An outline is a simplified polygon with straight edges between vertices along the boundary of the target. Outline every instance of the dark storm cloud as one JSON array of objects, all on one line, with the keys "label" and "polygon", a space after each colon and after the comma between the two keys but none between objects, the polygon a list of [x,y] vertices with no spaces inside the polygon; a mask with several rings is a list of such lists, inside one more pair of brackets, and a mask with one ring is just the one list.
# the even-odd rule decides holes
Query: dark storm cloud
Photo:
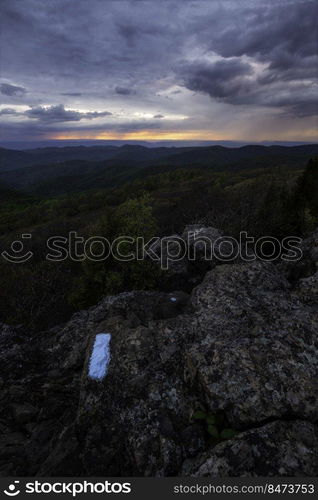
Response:
[{"label": "dark storm cloud", "polygon": [[154,115],[153,118],[156,119],[163,119],[164,117],[164,115],[160,114],[156,114],[158,115]]},{"label": "dark storm cloud", "polygon": [[40,121],[47,122],[58,122],[75,121],[79,121],[83,119],[88,119],[90,120],[96,118],[108,116],[112,115],[112,113],[106,111],[102,112],[85,112],[85,113],[74,110],[66,110],[62,104],[61,105],[46,107],[39,106],[37,107],[33,107],[29,110],[24,113],[27,117],[36,119]]},{"label": "dark storm cloud", "polygon": [[[305,57],[317,55],[317,44],[315,35],[317,27],[317,4],[315,0],[287,1],[247,2],[241,2],[237,9],[231,7],[227,8],[227,4],[221,5],[219,12],[220,18],[206,16],[204,20],[199,18],[200,30],[198,37],[204,39],[212,50],[224,57],[238,57],[246,55],[269,61],[274,66],[282,53],[288,54],[295,57],[300,56]],[[237,16],[229,19],[232,13]],[[289,64],[293,64],[291,58]]]},{"label": "dark storm cloud", "polygon": [[0,111],[0,115],[17,115],[26,117],[37,120],[41,122],[48,123],[60,122],[79,121],[83,119],[91,120],[97,118],[109,116],[113,114],[107,111],[99,112],[81,112],[74,110],[66,110],[62,104],[61,105],[45,107],[40,106],[36,107],[31,107],[28,110],[21,112],[18,111],[13,108],[4,108]]},{"label": "dark storm cloud", "polygon": [[112,113],[107,111],[103,111],[105,112],[92,112],[80,113],[82,117],[87,119],[91,119],[108,116],[112,116]]},{"label": "dark storm cloud", "polygon": [[207,94],[212,98],[234,105],[255,105],[282,109],[282,113],[303,117],[317,114],[317,95],[318,87],[314,84],[299,81],[296,74],[294,73],[295,82],[290,88],[278,74],[274,75],[269,71],[265,71],[260,78],[256,76],[252,66],[238,58],[230,58],[210,63],[203,61],[197,61],[190,64],[186,63],[180,67],[179,72],[183,79],[183,85],[190,90]]},{"label": "dark storm cloud", "polygon": [[64,92],[62,93],[61,94],[61,95],[66,96],[73,97],[77,97],[82,96],[82,93],[76,92]]},{"label": "dark storm cloud", "polygon": [[263,71],[253,80],[245,80],[244,74],[233,77],[222,73],[222,63],[218,75],[213,66],[201,67],[195,64],[185,67],[184,84],[188,89],[204,92],[215,98],[220,98],[229,103],[276,107],[294,116],[313,115],[317,113],[317,107],[313,104],[312,94],[317,91],[317,73],[318,61],[316,36],[317,24],[317,2],[305,1],[295,1],[255,3],[234,11],[233,7],[221,6],[217,16],[196,19],[192,27],[197,31],[197,40],[211,51],[222,57],[225,62],[238,58],[247,58],[263,66]]},{"label": "dark storm cloud", "polygon": [[17,114],[16,110],[12,108],[4,108],[0,110],[0,115],[12,115]]},{"label": "dark storm cloud", "polygon": [[156,37],[156,36],[169,33],[169,28],[166,23],[157,25],[155,19],[147,18],[149,19],[136,19],[132,22],[128,20],[125,22],[121,21],[117,23],[117,29],[120,36],[124,39],[126,43],[129,48],[133,48],[145,35],[147,36]]},{"label": "dark storm cloud", "polygon": [[23,87],[13,85],[5,83],[1,83],[0,86],[0,90],[3,95],[10,96],[21,96],[25,94],[26,93],[26,89]]},{"label": "dark storm cloud", "polygon": [[135,45],[136,39],[138,35],[138,29],[137,27],[130,24],[118,24],[117,27],[119,33],[125,40],[128,46],[131,47]]},{"label": "dark storm cloud", "polygon": [[167,46],[172,42],[173,34],[167,35],[165,10],[169,8],[170,1],[164,9],[151,2],[127,2],[123,1],[77,0],[75,8],[74,2],[62,0],[52,0],[48,3],[41,0],[12,0],[3,3],[3,32],[2,39],[6,46],[6,51],[3,55],[3,63],[8,71],[32,75],[36,66],[39,76],[45,74],[59,79],[72,80],[90,87],[99,79],[106,78],[108,82],[121,76],[121,80],[141,80],[153,78],[153,72],[149,73],[148,63],[152,60],[152,66],[156,66],[156,72],[163,72],[162,64],[165,59]]},{"label": "dark storm cloud", "polygon": [[249,81],[245,78],[253,73],[252,67],[247,63],[235,58],[217,61],[213,63],[201,62],[199,61],[181,66],[180,73],[184,81],[184,85],[190,90],[207,93],[212,97],[218,98],[227,99],[249,90],[250,86]]},{"label": "dark storm cloud", "polygon": [[314,84],[297,81],[290,87],[280,78],[271,76],[267,73],[261,77],[255,77],[252,66],[247,63],[242,63],[240,59],[232,58],[219,61],[214,63],[198,62],[183,65],[180,70],[183,80],[183,85],[190,90],[207,94],[212,98],[233,105],[244,105],[248,106],[255,105],[280,109],[283,114],[302,117],[307,116],[313,116],[317,114],[317,95],[318,87]]},{"label": "dark storm cloud", "polygon": [[127,87],[117,86],[116,85],[115,90],[116,94],[123,95],[131,95],[135,94],[135,91],[132,89]]},{"label": "dark storm cloud", "polygon": [[308,117],[317,115],[318,111],[317,90],[313,93],[310,89],[306,89],[301,87],[298,90],[298,94],[296,88],[293,94],[282,95],[274,96],[268,96],[268,102],[267,104],[284,110],[284,114],[285,114],[291,117],[295,116],[302,117]]}]

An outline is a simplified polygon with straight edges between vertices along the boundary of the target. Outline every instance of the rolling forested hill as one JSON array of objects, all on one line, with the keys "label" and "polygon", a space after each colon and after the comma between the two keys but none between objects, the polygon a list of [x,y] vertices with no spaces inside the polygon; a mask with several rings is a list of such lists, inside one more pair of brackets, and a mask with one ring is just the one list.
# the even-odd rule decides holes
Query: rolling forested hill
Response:
[{"label": "rolling forested hill", "polygon": [[[42,161],[29,165],[29,152],[1,150],[3,160],[0,178],[0,252],[10,249],[11,243],[27,233],[32,236],[26,244],[34,255],[31,261],[17,265],[0,258],[0,273],[2,284],[0,292],[0,320],[12,324],[28,324],[30,328],[45,328],[66,320],[74,311],[94,304],[104,295],[135,289],[166,288],[166,280],[143,262],[121,265],[111,259],[101,263],[78,262],[68,259],[57,264],[46,261],[46,241],[53,236],[67,237],[73,231],[85,238],[104,236],[111,241],[122,234],[149,237],[180,233],[186,224],[199,223],[219,228],[227,234],[237,237],[242,230],[255,237],[269,235],[281,239],[288,235],[304,235],[318,225],[317,193],[318,189],[318,163],[309,159],[318,155],[318,145],[289,147],[269,147],[253,146],[229,149],[222,147],[194,148],[164,148],[150,149],[139,146],[96,148],[52,148],[31,152],[33,162],[37,154]],[[108,158],[97,159],[98,155],[113,156]],[[82,157],[70,159],[73,154]]]},{"label": "rolling forested hill", "polygon": [[193,148],[149,148],[141,146],[129,145],[119,147],[113,146],[53,148],[47,148],[23,151],[0,149],[0,183],[9,188],[47,195],[57,195],[97,188],[107,188],[114,187],[138,178],[182,168],[199,168],[210,169],[214,171],[239,171],[245,169],[284,167],[295,169],[300,168],[312,157],[318,155],[318,144],[289,147],[281,146],[245,146],[238,148],[227,148],[220,146]]}]

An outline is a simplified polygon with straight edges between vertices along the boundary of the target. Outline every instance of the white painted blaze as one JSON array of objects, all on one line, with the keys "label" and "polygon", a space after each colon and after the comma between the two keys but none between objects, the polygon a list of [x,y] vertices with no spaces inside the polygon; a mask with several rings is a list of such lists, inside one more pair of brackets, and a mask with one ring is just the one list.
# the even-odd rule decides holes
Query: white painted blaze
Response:
[{"label": "white painted blaze", "polygon": [[92,353],[89,364],[89,377],[96,380],[102,380],[107,374],[109,364],[111,356],[110,355],[110,346],[111,334],[107,333],[101,333],[96,335]]}]

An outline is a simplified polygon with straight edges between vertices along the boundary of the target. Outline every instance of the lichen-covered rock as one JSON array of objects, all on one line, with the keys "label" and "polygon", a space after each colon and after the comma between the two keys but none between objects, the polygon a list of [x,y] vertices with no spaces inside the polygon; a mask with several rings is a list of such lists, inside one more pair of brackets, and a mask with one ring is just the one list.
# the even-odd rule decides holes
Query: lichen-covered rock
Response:
[{"label": "lichen-covered rock", "polygon": [[191,383],[203,394],[209,410],[214,411],[220,408],[224,409],[232,425],[239,428],[271,418],[282,418],[287,415],[297,417],[304,417],[314,421],[317,417],[318,386],[317,382],[318,370],[318,318],[311,307],[303,304],[289,290],[290,286],[274,265],[258,262],[254,263],[218,267],[207,275],[203,283],[192,293],[192,303],[197,312],[193,319],[196,323],[196,337],[185,355],[187,369]]}]

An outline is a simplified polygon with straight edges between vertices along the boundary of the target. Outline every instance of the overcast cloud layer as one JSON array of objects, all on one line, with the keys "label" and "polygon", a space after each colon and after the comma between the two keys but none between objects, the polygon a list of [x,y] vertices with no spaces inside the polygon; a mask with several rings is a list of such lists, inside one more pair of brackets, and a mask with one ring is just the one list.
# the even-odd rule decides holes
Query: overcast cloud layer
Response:
[{"label": "overcast cloud layer", "polygon": [[30,140],[62,138],[192,139],[293,140],[313,141],[317,139],[317,4],[316,0],[239,0],[233,1],[193,0],[163,1],[53,0],[1,0],[1,48],[0,115],[2,140]]}]

